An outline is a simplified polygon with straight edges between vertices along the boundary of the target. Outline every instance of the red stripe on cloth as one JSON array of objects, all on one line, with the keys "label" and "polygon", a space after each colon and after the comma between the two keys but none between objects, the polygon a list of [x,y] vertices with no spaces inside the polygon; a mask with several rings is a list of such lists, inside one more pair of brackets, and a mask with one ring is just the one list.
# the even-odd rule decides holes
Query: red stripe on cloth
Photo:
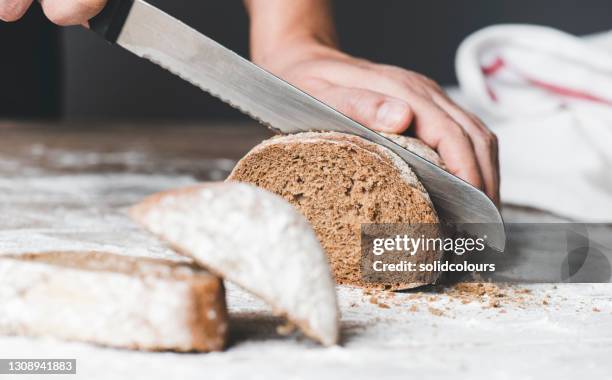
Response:
[{"label": "red stripe on cloth", "polygon": [[482,72],[487,76],[491,76],[506,66],[506,64],[502,58],[501,57],[497,57],[492,63],[486,66],[482,66]]},{"label": "red stripe on cloth", "polygon": [[[521,73],[517,73],[527,81],[531,85],[543,89],[560,96],[598,103],[612,106],[612,100],[603,98],[585,91],[573,89],[559,85],[554,84],[528,77]],[[497,57],[491,64],[481,67],[483,74],[488,77],[492,76],[499,72],[500,70],[508,68],[507,64],[501,57]],[[498,97],[491,87],[487,85],[487,91],[493,101],[498,101]]]},{"label": "red stripe on cloth", "polygon": [[549,83],[539,80],[531,78],[525,77],[526,80],[531,84],[537,87],[541,88],[558,95],[565,97],[594,102],[607,105],[612,106],[612,101],[587,92],[579,90],[569,88]]},{"label": "red stripe on cloth", "polygon": [[[505,67],[506,65],[501,57],[497,57],[492,63],[486,66],[482,66],[481,69],[484,75],[488,77],[493,75]],[[487,85],[487,92],[489,96],[494,102],[498,101],[497,95],[491,87]]]},{"label": "red stripe on cloth", "polygon": [[492,86],[487,85],[486,88],[487,92],[489,96],[493,101],[497,103],[498,102],[498,98],[496,94],[492,88],[490,87]]}]

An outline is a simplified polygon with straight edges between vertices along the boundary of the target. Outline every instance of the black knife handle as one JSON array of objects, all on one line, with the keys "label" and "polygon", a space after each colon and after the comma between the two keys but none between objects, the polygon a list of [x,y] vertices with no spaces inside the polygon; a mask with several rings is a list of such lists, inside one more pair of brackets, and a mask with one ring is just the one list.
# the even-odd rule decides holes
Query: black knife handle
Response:
[{"label": "black knife handle", "polygon": [[95,32],[111,43],[115,43],[120,34],[125,22],[132,7],[134,0],[108,0],[104,9],[97,15],[89,21],[90,28]]}]

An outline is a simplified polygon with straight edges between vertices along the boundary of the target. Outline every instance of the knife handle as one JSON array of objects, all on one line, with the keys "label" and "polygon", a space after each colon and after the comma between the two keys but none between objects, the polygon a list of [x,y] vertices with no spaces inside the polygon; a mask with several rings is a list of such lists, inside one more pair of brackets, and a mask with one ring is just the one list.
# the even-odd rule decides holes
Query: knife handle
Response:
[{"label": "knife handle", "polygon": [[116,42],[120,34],[124,24],[135,0],[108,0],[103,10],[97,15],[89,21],[90,29],[92,30],[109,42],[114,43]]}]

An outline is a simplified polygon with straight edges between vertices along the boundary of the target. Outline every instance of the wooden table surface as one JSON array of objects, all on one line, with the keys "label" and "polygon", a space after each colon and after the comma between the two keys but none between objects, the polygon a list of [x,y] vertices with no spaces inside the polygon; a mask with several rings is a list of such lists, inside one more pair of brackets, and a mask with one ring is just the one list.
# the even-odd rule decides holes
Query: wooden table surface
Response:
[{"label": "wooden table surface", "polygon": [[[51,170],[117,170],[154,170],[158,171],[177,170],[183,172],[193,170],[195,175],[206,175],[198,167],[198,161],[203,160],[226,159],[237,160],[261,141],[273,135],[271,131],[255,123],[232,124],[228,123],[186,124],[179,125],[134,123],[128,124],[94,124],[88,123],[64,125],[37,123],[0,122],[0,155],[19,159],[26,163],[47,168]],[[67,165],[62,166],[57,162],[42,162],[40,159],[49,157],[39,153],[42,147],[48,152],[71,152],[83,155],[103,154],[111,158],[113,153],[117,154],[114,167],[96,166],[86,161],[79,166],[75,161],[73,166]],[[130,165],[128,154],[148,158],[149,162],[142,161],[140,165]],[[122,153],[127,162],[120,162]],[[172,168],[173,163],[178,167]]]},{"label": "wooden table surface", "polygon": [[[168,353],[145,353],[111,349],[82,344],[16,337],[0,337],[0,357],[78,358],[78,375],[69,378],[98,379],[170,378],[193,379],[207,378],[224,379],[260,378],[265,379],[358,379],[391,378],[542,379],[609,378],[612,371],[612,287],[607,284],[526,285],[522,302],[505,301],[500,309],[478,302],[463,303],[446,293],[400,294],[386,299],[384,308],[359,289],[339,287],[343,343],[340,347],[323,348],[296,338],[281,338],[274,332],[278,321],[264,304],[228,283],[228,302],[232,319],[232,344],[226,352],[200,355],[184,355]],[[83,176],[93,173],[136,173],[164,175],[169,178],[191,176],[194,180],[223,180],[237,160],[253,146],[272,134],[264,128],[254,124],[235,126],[223,123],[204,125],[77,125],[67,126],[0,122],[0,175],[6,180],[37,177],[43,173],[47,176]],[[540,211],[508,209],[507,218],[554,221],[559,219]]]}]

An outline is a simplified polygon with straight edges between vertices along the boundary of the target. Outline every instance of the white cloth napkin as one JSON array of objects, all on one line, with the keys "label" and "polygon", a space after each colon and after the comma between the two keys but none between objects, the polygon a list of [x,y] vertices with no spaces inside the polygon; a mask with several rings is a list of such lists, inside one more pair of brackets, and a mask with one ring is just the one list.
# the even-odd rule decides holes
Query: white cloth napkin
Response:
[{"label": "white cloth napkin", "polygon": [[499,137],[502,184],[501,191],[503,202],[542,209],[583,222],[612,222],[612,32],[588,38],[580,38],[546,27],[523,25],[500,25],[483,29],[468,37],[459,48],[456,61],[456,69],[465,106],[480,116]]}]

